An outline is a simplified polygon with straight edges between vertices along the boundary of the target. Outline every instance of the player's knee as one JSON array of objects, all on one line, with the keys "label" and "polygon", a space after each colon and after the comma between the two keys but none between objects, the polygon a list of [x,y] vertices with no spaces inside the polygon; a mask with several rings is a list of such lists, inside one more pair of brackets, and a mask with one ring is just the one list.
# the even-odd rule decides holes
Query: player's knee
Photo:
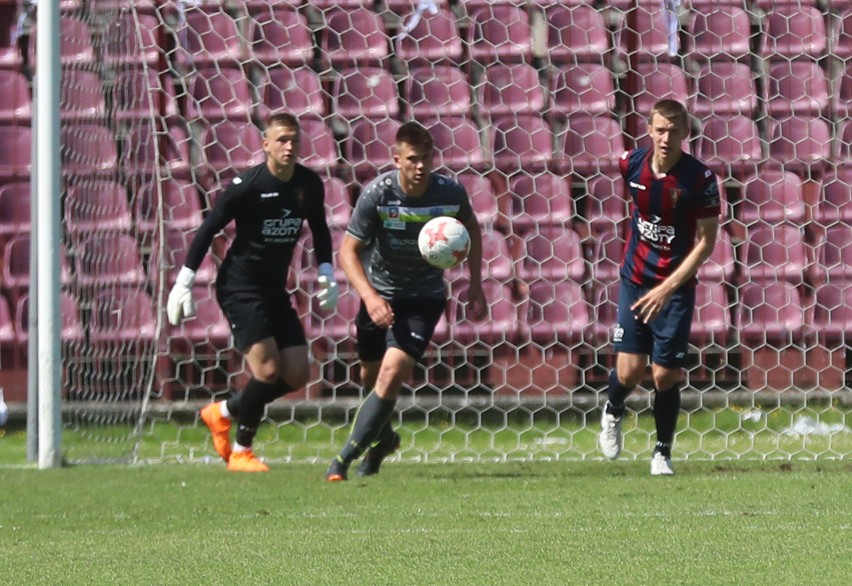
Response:
[{"label": "player's knee", "polygon": [[310,374],[310,370],[308,364],[303,364],[295,365],[291,368],[289,367],[283,374],[282,372],[281,378],[290,389],[294,390],[305,387],[308,383]]},{"label": "player's knee", "polygon": [[681,381],[681,374],[680,369],[664,369],[666,370],[656,371],[653,374],[653,381],[655,389],[663,392],[673,388]]}]

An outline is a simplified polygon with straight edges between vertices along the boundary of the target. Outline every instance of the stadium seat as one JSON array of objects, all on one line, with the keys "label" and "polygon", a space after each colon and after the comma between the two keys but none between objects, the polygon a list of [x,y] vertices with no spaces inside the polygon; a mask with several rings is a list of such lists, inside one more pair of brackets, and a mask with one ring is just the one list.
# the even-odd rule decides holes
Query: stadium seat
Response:
[{"label": "stadium seat", "polygon": [[852,165],[844,164],[828,171],[823,178],[821,185],[821,196],[818,200],[814,212],[814,221],[823,226],[829,226],[838,222],[852,224]]},{"label": "stadium seat", "polygon": [[[0,278],[4,289],[9,292],[13,304],[30,288],[30,273],[31,241],[30,234],[20,234],[10,238],[6,244],[3,256],[2,278]],[[60,245],[60,283],[64,288],[72,284],[72,274],[64,246]]]},{"label": "stadium seat", "polygon": [[697,87],[696,98],[691,112],[700,119],[715,115],[727,116],[734,115],[743,115],[747,117],[752,117],[757,109],[757,94],[754,77],[749,65],[741,62],[712,60],[702,65],[697,75]]},{"label": "stadium seat", "polygon": [[71,68],[62,70],[62,82],[60,86],[60,98],[61,102],[60,115],[63,122],[76,122],[101,123],[105,121],[106,111],[104,91],[99,75],[94,72],[81,69]]},{"label": "stadium seat", "polygon": [[466,190],[479,223],[485,230],[506,228],[505,216],[501,217],[497,197],[488,178],[481,173],[467,172],[458,174],[456,179]]},{"label": "stadium seat", "polygon": [[609,32],[601,11],[587,4],[555,3],[546,7],[544,15],[547,23],[547,51],[551,63],[560,66],[576,65],[580,62],[592,62],[603,65],[604,56],[610,52]]},{"label": "stadium seat", "polygon": [[132,126],[137,120],[149,120],[156,117],[160,117],[172,120],[178,118],[178,109],[177,100],[172,80],[169,76],[160,77],[155,69],[131,67],[117,71],[114,83],[108,93],[112,100],[113,113],[117,122],[121,122]]},{"label": "stadium seat", "polygon": [[736,322],[741,342],[750,348],[757,348],[767,344],[779,349],[801,340],[805,332],[804,313],[799,290],[794,284],[780,281],[770,282],[749,282],[740,287],[739,308]]},{"label": "stadium seat", "polygon": [[19,124],[29,125],[32,118],[33,106],[29,83],[23,73],[14,70],[0,69],[0,124],[12,125]]},{"label": "stadium seat", "polygon": [[723,61],[743,61],[745,65],[750,57],[751,43],[751,23],[749,15],[743,6],[720,5],[715,2],[713,7],[707,10],[694,10],[689,32],[691,42],[689,55],[692,60],[702,63],[709,63]]},{"label": "stadium seat", "polygon": [[806,178],[818,175],[824,171],[826,165],[832,157],[831,149],[832,145],[832,132],[827,121],[823,118],[799,116],[778,121],[770,135],[768,164],[780,167],[798,174]]},{"label": "stadium seat", "polygon": [[328,113],[319,75],[309,67],[298,67],[292,68],[286,67],[271,67],[262,77],[258,91],[260,99],[255,111],[258,120],[266,121],[271,114],[285,110],[296,116],[309,114],[323,116]]},{"label": "stadium seat", "polygon": [[306,116],[300,118],[301,133],[300,148],[300,163],[321,174],[335,173],[338,169],[338,146],[331,130],[324,120],[317,116]]},{"label": "stadium seat", "polygon": [[572,196],[570,178],[547,171],[534,174],[528,173],[518,174],[510,179],[508,195],[512,201],[507,210],[514,234],[527,233],[538,226],[569,226],[576,212]]},{"label": "stadium seat", "polygon": [[852,58],[852,6],[844,9],[838,16],[838,22],[834,29],[832,44],[832,55],[837,58],[846,62],[847,72],[852,64],[849,60]]},{"label": "stadium seat", "polygon": [[307,324],[306,333],[309,339],[313,341],[314,347],[325,353],[335,353],[340,345],[350,345],[354,343],[355,335],[355,323],[361,305],[361,301],[355,290],[347,285],[343,285],[340,289],[340,294],[337,309],[333,312],[324,311],[319,306],[319,301],[315,295],[311,296],[311,309]]},{"label": "stadium seat", "polygon": [[816,268],[820,282],[829,282],[837,280],[852,280],[852,226],[845,224],[835,224],[826,228],[825,235],[818,244],[816,254],[817,264]]},{"label": "stadium seat", "polygon": [[27,179],[15,182],[0,185],[0,255],[2,252],[4,243],[10,238],[16,235],[29,233],[31,229],[31,185]]},{"label": "stadium seat", "polygon": [[[818,287],[815,294],[815,304],[813,320],[813,324],[820,337],[820,341],[831,348],[839,345],[844,346],[848,344],[852,333],[852,282],[845,280],[833,280]],[[845,348],[842,349],[845,355]]]},{"label": "stadium seat", "polygon": [[[14,316],[9,301],[0,293],[0,351],[4,351],[0,357],[7,354],[7,353],[13,357],[13,364],[17,362],[18,351],[17,344],[18,338],[16,332]],[[12,365],[4,365],[8,368]]]},{"label": "stadium seat", "polygon": [[700,348],[710,345],[727,346],[731,323],[729,312],[729,305],[724,283],[718,282],[703,282],[699,281],[696,285],[695,306],[690,338],[690,342]]},{"label": "stadium seat", "polygon": [[481,83],[475,87],[480,116],[491,119],[511,115],[539,115],[544,112],[546,105],[545,93],[539,79],[538,71],[531,65],[524,63],[509,64],[495,63],[485,69]]},{"label": "stadium seat", "polygon": [[363,7],[347,9],[336,5],[325,11],[326,26],[323,37],[323,57],[327,59],[333,69],[348,66],[383,66],[389,55],[389,40],[383,21],[377,13]]},{"label": "stadium seat", "polygon": [[198,67],[193,75],[187,80],[188,96],[186,103],[186,117],[188,121],[204,121],[213,123],[223,120],[231,120],[248,123],[251,119],[251,111],[253,100],[247,77],[240,66]]},{"label": "stadium seat", "polygon": [[23,64],[23,57],[17,44],[15,35],[18,7],[15,3],[11,5],[0,6],[0,69],[19,71]]},{"label": "stadium seat", "polygon": [[[60,64],[62,68],[88,66],[96,64],[96,55],[92,41],[92,35],[88,24],[79,18],[66,15],[60,15]],[[36,63],[36,47],[38,43],[37,38],[39,28],[37,22],[33,27],[30,39],[28,61],[34,68]]]},{"label": "stadium seat", "polygon": [[494,63],[531,62],[532,54],[532,36],[529,15],[523,8],[513,5],[495,4],[474,9],[469,15],[471,21],[467,36],[470,58],[486,66]]},{"label": "stadium seat", "polygon": [[711,256],[699,267],[698,274],[699,281],[710,282],[724,282],[730,284],[734,282],[735,266],[736,253],[730,235],[726,229],[720,228],[718,232],[715,246]]},{"label": "stadium seat", "polygon": [[[176,120],[167,124],[163,132],[154,132],[154,124],[144,121],[134,124],[124,136],[122,144],[120,166],[126,177],[140,180],[144,180],[158,173],[165,177],[176,179],[189,179],[191,175],[190,139],[187,130],[181,122]],[[158,120],[158,127],[163,124]]]},{"label": "stadium seat", "polygon": [[552,114],[561,120],[574,113],[583,113],[591,115],[602,114],[608,115],[615,111],[615,91],[612,73],[606,66],[598,63],[560,64],[551,79],[550,86],[550,92],[552,104]]},{"label": "stadium seat", "polygon": [[[505,236],[498,231],[491,229],[483,229],[482,234],[482,275],[484,279],[489,278],[502,283],[508,282],[514,275],[512,258],[508,242]],[[468,263],[463,263],[444,272],[448,282],[467,279],[469,272]]]},{"label": "stadium seat", "polygon": [[619,172],[607,174],[600,174],[589,179],[586,185],[586,195],[584,199],[585,208],[583,216],[589,225],[593,239],[614,229],[619,234],[623,233],[629,210],[629,204],[625,194],[623,182]]},{"label": "stadium seat", "polygon": [[159,34],[160,23],[156,13],[139,13],[135,15],[130,11],[117,14],[111,14],[104,32],[102,57],[104,65],[118,69],[131,66],[138,67],[144,66],[156,69],[159,63],[161,52]]},{"label": "stadium seat", "polygon": [[763,42],[760,50],[761,56],[773,59],[793,59],[804,57],[818,59],[827,55],[828,42],[825,22],[820,8],[805,5],[777,3],[766,17],[766,32],[761,38]]},{"label": "stadium seat", "polygon": [[111,180],[95,180],[69,186],[64,201],[64,212],[63,221],[66,231],[70,235],[109,232],[122,232],[129,233],[134,224],[131,215],[126,191],[123,185]]},{"label": "stadium seat", "polygon": [[89,290],[113,285],[132,286],[144,286],[147,282],[141,259],[140,251],[133,236],[116,232],[108,232],[97,234],[71,234],[77,270],[76,275],[78,285]]},{"label": "stadium seat", "polygon": [[478,322],[467,316],[467,292],[470,284],[463,280],[457,280],[451,283],[451,294],[449,302],[449,322],[451,338],[456,343],[466,345],[480,343],[493,347],[517,341],[521,332],[516,307],[512,299],[509,286],[491,279],[484,279],[482,284],[488,306],[485,317]]},{"label": "stadium seat", "polygon": [[750,283],[776,281],[783,281],[798,285],[803,284],[805,272],[808,266],[807,256],[801,227],[790,224],[780,224],[772,226],[758,223],[748,229],[744,245],[743,261],[744,265],[743,280]]},{"label": "stadium seat", "polygon": [[[161,181],[152,176],[142,183],[133,193],[131,200],[134,224],[143,242],[150,243],[159,228],[160,218],[167,228],[188,231],[196,230],[203,218],[200,198],[196,186],[187,180],[167,179]],[[162,202],[162,210],[160,210],[160,202]]]},{"label": "stadium seat", "polygon": [[806,216],[805,205],[800,178],[793,173],[776,169],[764,169],[756,176],[748,180],[743,190],[743,199],[740,203],[739,218],[747,226],[758,223],[775,224],[786,222],[797,225],[804,224]]},{"label": "stadium seat", "polygon": [[[89,324],[89,341],[98,350],[98,358],[106,363],[116,363],[128,359],[141,360],[145,353],[143,348],[151,349],[155,343],[156,323],[152,299],[146,291],[136,288],[119,286],[97,291],[93,296],[91,305],[92,309]],[[115,364],[99,364],[100,368],[117,366]],[[135,381],[141,386],[145,383],[143,379]],[[120,356],[111,355],[120,351]],[[119,393],[114,387],[112,392]]]},{"label": "stadium seat", "polygon": [[[416,10],[418,0],[385,0],[384,4],[386,5],[387,9],[399,16],[406,17],[411,14]],[[434,0],[435,5],[441,10],[448,7],[450,0]],[[433,17],[430,12],[429,16]]]},{"label": "stadium seat", "polygon": [[[635,138],[647,133],[648,116],[655,103],[663,99],[674,99],[685,105],[688,111],[692,110],[693,93],[688,84],[686,73],[677,65],[670,63],[660,63],[645,61],[639,61],[628,74],[632,79],[632,87],[635,87],[633,98],[633,111],[636,115],[629,118],[630,130]],[[631,82],[628,79],[628,88]]]},{"label": "stadium seat", "polygon": [[344,145],[346,162],[352,166],[357,181],[363,184],[373,179],[377,174],[394,168],[393,150],[395,143],[396,134],[401,124],[395,120],[388,118],[376,121],[361,118],[354,121],[350,126],[350,134]]},{"label": "stadium seat", "polygon": [[445,7],[439,10],[438,14],[421,18],[413,29],[406,34],[397,36],[395,40],[395,51],[397,58],[411,67],[443,64],[456,65],[462,63],[463,47],[455,17],[449,9]]},{"label": "stadium seat", "polygon": [[348,121],[361,117],[373,119],[390,118],[397,118],[400,112],[399,97],[395,80],[389,71],[380,67],[364,66],[360,67],[339,69],[333,82],[331,92],[333,108],[335,113]]},{"label": "stadium seat", "polygon": [[754,120],[744,115],[720,116],[715,115],[703,121],[701,133],[697,143],[697,157],[718,174],[726,178],[729,174],[744,175],[753,174],[763,157],[760,138],[757,126]]},{"label": "stadium seat", "polygon": [[425,126],[429,129],[433,137],[436,155],[434,165],[436,169],[445,168],[452,172],[481,171],[488,167],[488,162],[479,137],[479,131],[474,122],[465,117],[442,117],[424,121]]},{"label": "stadium seat", "polygon": [[607,173],[617,170],[619,159],[626,149],[621,126],[618,120],[607,116],[596,116],[578,113],[568,117],[567,129],[561,139],[562,153],[566,159],[563,164],[565,170],[589,178],[599,172]]},{"label": "stadium seat", "polygon": [[325,193],[325,204],[326,214],[330,226],[345,229],[349,222],[352,210],[352,203],[348,187],[344,181],[339,177],[323,176],[323,181]]},{"label": "stadium seat", "polygon": [[668,30],[665,10],[661,10],[659,5],[649,5],[641,4],[626,10],[617,34],[619,39],[616,49],[625,57],[630,54],[635,62],[647,61],[658,62],[670,60],[668,40]]},{"label": "stadium seat", "polygon": [[4,183],[19,180],[29,180],[31,174],[32,132],[30,126],[12,126],[0,125],[0,182]]},{"label": "stadium seat", "polygon": [[313,36],[306,17],[292,5],[284,3],[272,4],[266,3],[266,5],[249,11],[247,38],[249,42],[250,57],[264,66],[277,65],[281,64],[289,68],[296,68],[311,64],[314,54],[314,43]]},{"label": "stadium seat", "polygon": [[[202,186],[209,191],[225,188],[236,174],[264,161],[265,157],[262,147],[261,130],[252,124],[226,120],[209,126],[202,132],[201,146],[204,152],[206,167],[198,170]],[[301,146],[303,153],[305,149],[304,129]]]},{"label": "stadium seat", "polygon": [[831,103],[831,111],[834,118],[838,120],[846,119],[852,116],[852,60],[849,60],[835,84],[835,91],[832,92],[830,97]]},{"label": "stadium seat", "polygon": [[495,167],[502,172],[509,175],[522,171],[526,173],[538,173],[545,170],[554,159],[553,134],[546,120],[539,115],[520,115],[497,118],[492,125],[492,149]]},{"label": "stadium seat", "polygon": [[410,67],[408,75],[404,78],[403,91],[405,102],[409,115],[416,119],[423,116],[433,117],[442,115],[457,116],[471,116],[471,87],[464,72],[459,68],[453,65],[423,65]]},{"label": "stadium seat", "polygon": [[248,54],[244,49],[237,24],[233,17],[219,7],[188,6],[185,14],[186,24],[179,32],[177,46],[179,47],[175,60],[178,66],[188,72],[196,68],[214,67],[218,65],[240,63],[246,60]]},{"label": "stadium seat", "polygon": [[533,342],[543,346],[558,344],[573,345],[584,341],[592,322],[589,305],[585,299],[580,283],[565,281],[556,282],[539,281],[530,285],[529,298],[524,307],[523,317]]},{"label": "stadium seat", "polygon": [[113,133],[108,127],[99,124],[81,123],[73,125],[63,125],[60,130],[62,146],[61,150],[62,158],[62,171],[64,176],[99,175],[113,175],[118,167],[118,156],[116,142]]},{"label": "stadium seat", "polygon": [[806,60],[797,60],[785,61],[774,61],[769,64],[768,78],[767,115],[776,118],[781,118],[793,115],[811,115],[816,116],[827,113],[829,104],[828,82],[824,71],[817,63]]},{"label": "stadium seat", "polygon": [[[80,305],[75,297],[71,292],[63,290],[59,294],[60,309],[59,314],[61,319],[59,336],[65,352],[73,351],[68,346],[80,346],[85,343],[85,331],[80,310]],[[17,343],[21,348],[26,348],[29,338],[29,317],[30,295],[25,293],[18,300],[15,307],[15,315],[14,319]]]},{"label": "stadium seat", "polygon": [[844,119],[840,124],[837,133],[839,149],[837,149],[838,161],[842,164],[851,160],[852,160],[852,121],[849,119]]},{"label": "stadium seat", "polygon": [[[161,241],[155,236],[148,260],[147,268],[152,290],[157,291],[160,286],[161,276],[165,277],[164,290],[168,291],[174,283],[180,270],[184,266],[189,248],[196,233],[192,230],[184,230],[171,226],[164,226],[162,233],[163,240]],[[205,254],[203,261],[196,271],[195,284],[199,286],[207,285],[215,282],[217,268],[212,254]]]},{"label": "stadium seat", "polygon": [[[295,275],[299,286],[307,292],[312,294],[317,278],[317,261],[313,244],[313,237],[309,229],[304,229],[303,237],[299,242],[293,254],[295,269],[299,272]],[[335,279],[340,283],[347,282],[346,276],[337,259],[338,253],[346,234],[345,228],[331,225],[330,229],[332,241],[333,264],[335,268]]]},{"label": "stadium seat", "polygon": [[617,278],[609,281],[598,283],[593,291],[591,322],[591,341],[598,350],[609,350],[611,339],[611,333],[617,322],[617,311],[620,282]]},{"label": "stadium seat", "polygon": [[519,235],[524,244],[523,256],[518,260],[517,277],[529,285],[542,280],[549,282],[571,281],[579,285],[585,282],[585,262],[579,236],[572,229],[562,226],[552,225],[540,227]]}]

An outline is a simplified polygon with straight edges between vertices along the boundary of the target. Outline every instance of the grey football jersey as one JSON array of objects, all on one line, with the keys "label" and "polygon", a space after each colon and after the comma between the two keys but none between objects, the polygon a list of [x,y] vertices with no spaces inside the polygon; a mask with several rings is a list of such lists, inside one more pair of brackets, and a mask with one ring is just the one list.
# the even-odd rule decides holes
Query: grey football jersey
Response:
[{"label": "grey football jersey", "polygon": [[426,192],[420,197],[406,196],[400,188],[397,169],[378,176],[365,187],[356,204],[347,230],[350,235],[371,246],[371,252],[365,268],[371,283],[381,296],[388,300],[417,297],[445,299],[446,294],[442,270],[432,267],[421,257],[417,242],[419,232],[425,223],[438,216],[452,216],[466,223],[475,216],[467,192],[459,183],[442,175],[432,174]]}]

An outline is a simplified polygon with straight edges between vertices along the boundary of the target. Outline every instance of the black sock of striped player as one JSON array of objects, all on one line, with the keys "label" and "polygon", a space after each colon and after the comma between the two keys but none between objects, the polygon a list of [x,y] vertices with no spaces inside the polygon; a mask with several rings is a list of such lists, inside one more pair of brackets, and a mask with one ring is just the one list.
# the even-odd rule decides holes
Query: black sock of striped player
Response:
[{"label": "black sock of striped player", "polygon": [[396,403],[396,399],[382,399],[375,392],[371,392],[361,405],[353,423],[353,430],[337,459],[347,466],[364,452],[378,436],[388,422]]},{"label": "black sock of striped player", "polygon": [[657,440],[655,451],[660,453],[665,457],[670,458],[676,427],[681,405],[681,401],[679,385],[675,385],[668,390],[655,392],[653,410],[657,433]]},{"label": "black sock of striped player", "polygon": [[620,418],[625,413],[625,400],[632,391],[634,387],[628,387],[621,384],[618,379],[616,369],[611,369],[608,380],[608,403],[606,407],[606,412]]},{"label": "black sock of striped player", "polygon": [[[237,417],[236,445],[246,448],[251,447],[266,404],[266,398],[273,395],[280,396],[280,379],[275,383],[267,383],[251,378],[241,395],[239,402],[239,411]],[[229,412],[232,407],[228,404]]]}]

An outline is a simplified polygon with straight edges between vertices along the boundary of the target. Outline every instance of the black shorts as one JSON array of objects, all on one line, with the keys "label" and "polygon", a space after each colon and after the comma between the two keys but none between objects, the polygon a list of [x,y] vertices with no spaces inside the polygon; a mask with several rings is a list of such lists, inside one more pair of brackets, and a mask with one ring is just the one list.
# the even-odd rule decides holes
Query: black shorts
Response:
[{"label": "black shorts", "polygon": [[381,328],[372,321],[362,301],[356,321],[357,331],[357,345],[360,360],[369,362],[381,360],[387,347],[397,347],[410,356],[418,360],[422,357],[446,306],[445,299],[406,299],[390,301],[394,314],[394,324],[390,329]]},{"label": "black shorts", "polygon": [[260,289],[246,289],[234,290],[218,286],[216,291],[219,304],[229,322],[237,348],[243,351],[247,350],[254,344],[268,337],[273,337],[279,349],[307,344],[303,327],[296,312],[291,303],[290,295],[285,291],[268,291]]}]

